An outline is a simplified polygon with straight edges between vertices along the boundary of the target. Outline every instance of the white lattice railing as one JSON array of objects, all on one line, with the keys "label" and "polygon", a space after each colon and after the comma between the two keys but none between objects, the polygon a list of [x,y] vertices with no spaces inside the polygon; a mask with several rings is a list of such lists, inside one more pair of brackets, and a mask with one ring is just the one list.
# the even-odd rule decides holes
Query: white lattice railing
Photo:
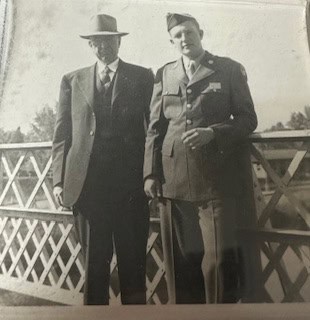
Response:
[{"label": "white lattice railing", "polygon": [[[1,145],[0,188],[0,287],[6,289],[65,304],[82,304],[82,293],[84,281],[83,261],[78,243],[73,229],[71,212],[59,211],[53,198],[50,172],[51,160],[50,153],[51,143],[30,143],[24,144]],[[310,174],[305,167],[309,160],[309,131],[255,134],[251,138],[252,170],[253,180],[250,184],[251,193],[253,200],[253,223],[245,223],[240,233],[244,243],[253,243],[248,255],[252,256],[256,249],[260,267],[255,266],[249,277],[256,276],[255,297],[256,301],[276,302],[299,301],[310,301],[310,253],[309,249],[310,237],[309,204]],[[153,216],[147,250],[147,295],[149,303],[168,303],[161,242],[159,220]],[[273,157],[268,156],[273,143],[286,144],[284,148],[290,148],[291,159],[286,156],[287,166],[285,173],[281,175],[275,165],[284,161],[282,156],[277,156],[278,149],[274,149]],[[114,256],[111,266],[111,286],[110,291],[112,303],[119,304],[119,295],[116,258]],[[269,190],[264,190],[265,184],[260,177],[255,174],[258,165],[263,169],[270,185]],[[304,177],[300,178],[300,171],[304,172]],[[247,215],[252,215],[250,210]]]},{"label": "white lattice railing", "polygon": [[[6,289],[65,304],[81,304],[84,279],[83,262],[80,245],[77,241],[72,225],[73,221],[71,212],[57,210],[56,203],[52,195],[52,188],[50,172],[51,162],[51,157],[50,153],[51,143],[30,143],[1,145],[0,210],[0,287]],[[148,274],[147,279],[147,298],[150,303],[165,303],[167,299],[165,292],[164,268],[159,233],[158,219],[152,218],[150,235],[148,240],[147,251]],[[119,303],[120,299],[118,286],[116,281],[117,263],[114,254],[111,265],[111,271],[112,283],[110,289],[111,303]]]},{"label": "white lattice railing", "polygon": [[[254,134],[251,139],[251,153],[255,163],[260,164],[272,186],[270,190],[261,191],[264,186],[253,172],[253,184],[255,207],[257,222],[254,228],[245,231],[247,239],[254,239],[258,246],[262,263],[261,273],[258,278],[261,285],[258,295],[263,302],[310,302],[310,196],[310,169],[309,162],[310,130],[301,131],[279,132],[259,134]],[[278,161],[287,162],[282,168],[282,174],[278,173],[277,166],[282,163]],[[285,148],[288,152],[282,156]],[[276,156],[282,154],[281,158]]]}]

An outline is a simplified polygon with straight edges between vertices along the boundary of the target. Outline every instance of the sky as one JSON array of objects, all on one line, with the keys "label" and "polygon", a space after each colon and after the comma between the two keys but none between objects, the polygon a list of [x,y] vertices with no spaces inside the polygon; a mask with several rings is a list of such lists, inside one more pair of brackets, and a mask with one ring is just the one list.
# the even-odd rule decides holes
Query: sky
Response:
[{"label": "sky", "polygon": [[19,126],[26,132],[36,112],[46,105],[54,106],[58,98],[60,82],[63,74],[94,63],[95,59],[86,41],[78,36],[86,30],[91,16],[98,12],[106,13],[117,17],[119,31],[129,32],[128,36],[122,38],[120,57],[125,61],[149,67],[155,71],[165,63],[177,59],[179,55],[170,43],[166,27],[165,16],[167,12],[187,12],[196,17],[204,31],[203,47],[215,55],[227,56],[242,63],[247,71],[249,84],[258,116],[259,124],[257,131],[262,131],[281,120],[285,124],[293,111],[303,111],[304,105],[310,104],[310,58],[306,30],[304,1],[290,0],[275,1],[276,4],[258,1],[184,1],[138,0],[134,1],[70,0],[15,0],[13,23],[14,29],[9,58],[7,62],[7,75],[3,95],[0,102],[0,127],[7,129],[15,129]]}]

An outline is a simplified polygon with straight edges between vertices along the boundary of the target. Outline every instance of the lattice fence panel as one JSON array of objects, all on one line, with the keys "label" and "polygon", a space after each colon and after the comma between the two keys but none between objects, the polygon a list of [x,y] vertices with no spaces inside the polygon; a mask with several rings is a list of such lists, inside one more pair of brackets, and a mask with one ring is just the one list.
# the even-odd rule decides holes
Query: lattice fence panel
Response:
[{"label": "lattice fence panel", "polygon": [[[263,268],[262,273],[262,281],[264,288],[264,302],[310,302],[310,284],[309,267],[305,264],[306,258],[309,266],[309,246],[299,246],[289,245],[286,243],[279,243],[262,241],[260,244]],[[284,260],[287,263],[283,263]],[[306,257],[303,256],[305,253]]]},{"label": "lattice fence panel", "polygon": [[[254,169],[258,164],[264,170],[266,175],[265,179],[269,180],[273,186],[272,190],[261,191],[264,186],[256,175],[257,170],[253,170],[253,179],[256,210],[258,222],[258,227],[276,231],[275,227],[280,227],[287,232],[277,242],[265,241],[260,241],[261,256],[263,269],[261,279],[263,286],[263,298],[265,302],[299,302],[310,301],[310,281],[309,277],[310,249],[310,214],[308,206],[300,197],[300,190],[310,189],[309,182],[304,183],[301,187],[293,183],[296,176],[307,156],[309,148],[309,143],[300,143],[295,145],[296,149],[291,158],[286,158],[286,167],[281,173],[276,170],[267,159],[265,153],[253,144],[252,147],[252,154],[255,160]],[[291,244],[286,241],[286,236],[296,230],[303,230],[309,238],[308,242],[297,244]],[[283,208],[283,202],[290,211],[290,216],[288,217],[278,208]]]},{"label": "lattice fence panel", "polygon": [[[81,304],[83,288],[85,277],[80,244],[77,242],[72,224],[52,221],[44,221],[36,219],[14,218],[9,218],[1,215],[0,220],[0,287],[21,293],[65,304]],[[158,230],[158,223],[152,223],[153,227],[148,240],[147,255],[148,272],[147,277],[147,299],[149,304],[159,304],[167,302],[165,275],[160,237]],[[117,280],[117,260],[114,254],[111,265],[112,282],[110,288],[111,304],[120,304],[120,297]]]},{"label": "lattice fence panel", "polygon": [[5,206],[28,209],[33,208],[39,209],[56,210],[56,202],[52,194],[51,171],[52,158],[49,151],[45,150],[41,150],[39,154],[36,150],[27,149],[18,151],[7,150],[1,151],[1,161],[0,165],[1,169],[0,184],[0,206]]},{"label": "lattice fence panel", "polygon": [[[18,292],[27,294],[61,303],[79,303],[81,299],[82,282],[84,278],[83,262],[79,244],[72,235],[72,224],[68,223],[57,223],[53,221],[45,221],[34,219],[12,218],[0,217],[1,230],[0,237],[1,248],[0,259],[0,276],[3,280],[0,286],[12,290],[17,289]],[[25,283],[24,290],[22,286],[15,287],[17,283]]]},{"label": "lattice fence panel", "polygon": [[[52,194],[50,143],[0,146],[0,288],[7,289],[64,304],[82,304],[82,294],[85,277],[80,246],[76,239],[70,214],[59,211]],[[309,144],[305,142],[297,144],[299,145],[283,173],[279,174],[266,158],[264,154],[256,145],[252,143],[252,157],[256,160],[253,169],[255,202],[258,223],[257,230],[253,230],[252,235],[256,236],[260,229],[278,232],[274,227],[274,215],[281,199],[285,198],[292,212],[294,211],[302,223],[285,230],[286,234],[276,240],[269,240],[267,236],[259,239],[262,265],[262,291],[266,302],[310,301],[310,282],[309,278],[310,264],[309,240],[310,236],[310,220],[309,207],[304,199],[300,199],[292,190],[291,185],[308,155]],[[168,303],[159,224],[158,221],[152,224],[147,250],[147,297],[150,304]],[[110,294],[112,304],[120,304],[120,299],[117,278],[117,261],[114,255],[111,265],[112,280]],[[263,192],[261,183],[255,174],[258,165],[262,168],[274,188]],[[298,238],[304,241],[288,242],[287,237],[294,233],[294,227],[305,232]]]},{"label": "lattice fence panel", "polygon": [[[40,144],[38,148],[29,148],[26,143],[22,148],[5,148],[1,151],[0,174],[0,287],[41,298],[65,304],[82,304],[82,295],[85,278],[82,253],[80,245],[77,241],[72,222],[72,218],[58,210],[56,202],[52,195],[51,170],[52,159],[50,153],[50,144]],[[151,229],[147,247],[147,299],[150,304],[167,303],[165,275],[158,222],[151,224]],[[120,297],[117,273],[117,260],[114,254],[111,265],[111,279],[110,294],[111,304],[120,304]]]}]

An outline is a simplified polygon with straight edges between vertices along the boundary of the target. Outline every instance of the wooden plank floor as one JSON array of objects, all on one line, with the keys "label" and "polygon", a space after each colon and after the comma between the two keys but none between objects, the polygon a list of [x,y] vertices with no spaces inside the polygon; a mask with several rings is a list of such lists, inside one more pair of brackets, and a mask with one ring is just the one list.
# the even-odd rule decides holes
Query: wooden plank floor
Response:
[{"label": "wooden plank floor", "polygon": [[244,319],[254,320],[261,319],[286,320],[290,319],[295,320],[310,320],[310,304],[301,303],[299,304],[251,304],[221,305],[182,305],[174,306],[170,305],[162,306],[122,306],[116,307],[98,306],[76,307],[0,307],[0,319],[21,320],[55,320],[86,320],[90,319],[103,320],[175,320],[173,319],[182,320],[235,320],[246,320]]}]

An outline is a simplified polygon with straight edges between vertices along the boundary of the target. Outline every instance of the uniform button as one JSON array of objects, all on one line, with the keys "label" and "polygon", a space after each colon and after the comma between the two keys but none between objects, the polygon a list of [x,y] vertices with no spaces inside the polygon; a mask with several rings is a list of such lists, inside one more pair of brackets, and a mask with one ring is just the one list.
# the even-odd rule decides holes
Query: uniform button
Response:
[{"label": "uniform button", "polygon": [[186,106],[189,110],[190,108],[191,110],[192,106],[191,104],[187,104]]},{"label": "uniform button", "polygon": [[91,137],[92,136],[94,136],[94,131],[92,129],[90,132]]},{"label": "uniform button", "polygon": [[192,124],[192,120],[188,119],[187,118],[186,122],[189,126],[190,125]]},{"label": "uniform button", "polygon": [[190,94],[192,93],[192,90],[191,89],[187,89],[187,93]]}]

